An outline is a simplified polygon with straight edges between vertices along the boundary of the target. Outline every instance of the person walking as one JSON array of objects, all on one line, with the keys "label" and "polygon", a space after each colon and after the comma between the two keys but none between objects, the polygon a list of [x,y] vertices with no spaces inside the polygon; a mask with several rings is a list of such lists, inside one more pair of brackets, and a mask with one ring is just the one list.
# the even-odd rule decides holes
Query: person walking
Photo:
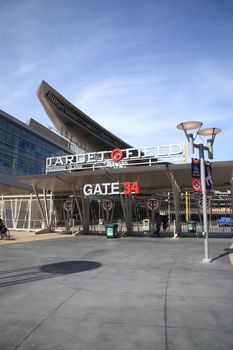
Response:
[{"label": "person walking", "polygon": [[162,218],[162,224],[163,230],[165,233],[169,225],[168,222],[168,215],[164,215]]},{"label": "person walking", "polygon": [[4,224],[2,219],[0,217],[0,234],[5,234],[7,232],[7,228]]},{"label": "person walking", "polygon": [[155,221],[156,227],[155,235],[156,233],[158,237],[159,235],[160,237],[161,222],[161,220],[160,213],[156,213]]},{"label": "person walking", "polygon": [[0,217],[0,234],[2,232],[5,227],[4,223],[3,225],[3,221]]}]

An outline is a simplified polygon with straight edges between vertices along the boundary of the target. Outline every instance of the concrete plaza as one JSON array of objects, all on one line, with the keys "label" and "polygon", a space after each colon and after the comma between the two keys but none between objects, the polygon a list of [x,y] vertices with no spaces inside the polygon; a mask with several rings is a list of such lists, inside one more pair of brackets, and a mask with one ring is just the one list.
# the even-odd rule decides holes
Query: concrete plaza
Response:
[{"label": "concrete plaza", "polygon": [[0,326],[1,330],[0,349],[5,350],[44,350],[48,349],[65,350],[89,350],[93,349],[104,350],[200,350],[204,349],[219,350],[233,350],[233,267],[230,263],[229,255],[232,251],[232,239],[214,238],[209,240],[210,257],[214,259],[210,264],[201,262],[204,255],[204,243],[202,238],[184,238],[173,240],[169,238],[137,237],[110,239],[99,236],[70,236],[58,239],[41,240],[12,244],[0,244]]}]

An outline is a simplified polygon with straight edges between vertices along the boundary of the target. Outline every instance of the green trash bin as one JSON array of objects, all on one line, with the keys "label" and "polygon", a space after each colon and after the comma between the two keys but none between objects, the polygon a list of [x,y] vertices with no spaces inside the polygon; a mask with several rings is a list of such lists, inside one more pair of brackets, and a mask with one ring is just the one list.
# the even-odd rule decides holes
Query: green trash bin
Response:
[{"label": "green trash bin", "polygon": [[107,238],[114,238],[118,237],[117,228],[118,228],[118,224],[112,223],[114,224],[105,224],[105,229]]},{"label": "green trash bin", "polygon": [[194,221],[188,221],[188,232],[195,233],[196,233],[196,222]]}]

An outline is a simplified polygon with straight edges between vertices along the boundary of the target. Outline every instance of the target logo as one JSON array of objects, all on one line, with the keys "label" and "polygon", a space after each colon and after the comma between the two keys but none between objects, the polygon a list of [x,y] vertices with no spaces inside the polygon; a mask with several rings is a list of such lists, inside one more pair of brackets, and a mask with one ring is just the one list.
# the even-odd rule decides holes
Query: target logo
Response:
[{"label": "target logo", "polygon": [[114,161],[120,161],[122,159],[123,155],[123,153],[121,149],[117,148],[113,150],[112,149],[111,155],[111,159]]}]

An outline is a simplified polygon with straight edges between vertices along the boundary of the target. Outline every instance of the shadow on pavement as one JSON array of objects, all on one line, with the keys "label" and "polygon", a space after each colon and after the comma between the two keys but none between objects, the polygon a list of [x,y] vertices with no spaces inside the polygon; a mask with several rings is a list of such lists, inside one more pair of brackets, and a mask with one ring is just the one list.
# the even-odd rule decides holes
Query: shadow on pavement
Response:
[{"label": "shadow on pavement", "polygon": [[68,261],[51,264],[41,266],[40,269],[41,271],[56,274],[67,274],[81,272],[98,268],[102,265],[99,262],[80,260],[78,261]]},{"label": "shadow on pavement", "polygon": [[224,249],[225,251],[225,252],[210,260],[213,261],[214,261],[226,256],[230,254],[233,254],[233,248],[228,248]]},{"label": "shadow on pavement", "polygon": [[26,283],[52,278],[59,276],[82,272],[98,268],[103,264],[93,261],[78,260],[80,261],[67,261],[50,264],[40,266],[24,267],[15,269],[11,269],[3,271],[0,271],[0,288],[2,287]]}]

